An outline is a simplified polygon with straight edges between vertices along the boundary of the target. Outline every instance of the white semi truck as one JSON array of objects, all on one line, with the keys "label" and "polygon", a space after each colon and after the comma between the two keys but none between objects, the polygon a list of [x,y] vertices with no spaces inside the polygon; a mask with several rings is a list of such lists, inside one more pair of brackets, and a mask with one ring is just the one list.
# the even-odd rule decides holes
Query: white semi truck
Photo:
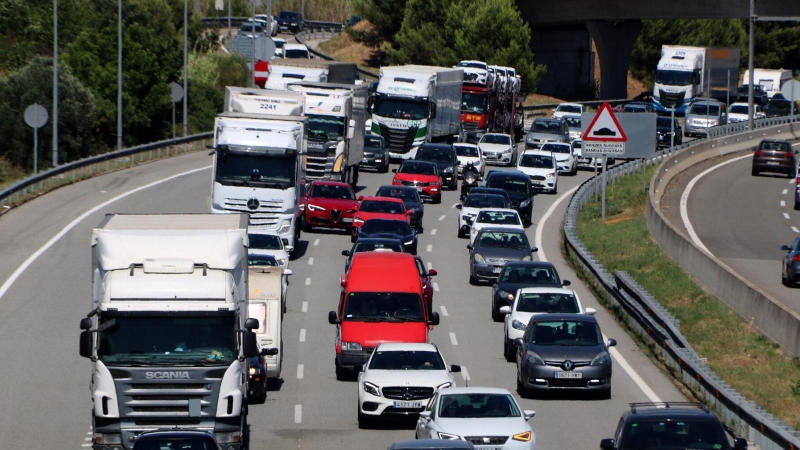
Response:
[{"label": "white semi truck", "polygon": [[281,90],[285,89],[287,84],[297,82],[322,82],[348,84],[353,84],[358,77],[357,66],[353,63],[315,59],[276,59],[269,60],[269,77],[264,87],[268,89]]},{"label": "white semi truck", "polygon": [[[671,111],[664,105],[676,104],[676,113],[683,114],[689,102],[696,97],[709,97],[725,102],[730,98],[733,102],[737,97],[740,52],[738,48],[677,46],[663,45],[661,52],[661,58],[658,63],[655,74],[653,97],[653,105],[657,112],[664,113]],[[683,100],[681,104],[676,103],[682,96]]]},{"label": "white semi truck", "polygon": [[363,158],[364,139],[368,93],[367,86],[348,84],[299,82],[287,85],[287,89],[300,93],[305,97],[305,115],[308,119],[307,125],[308,133],[307,152],[305,160],[305,175],[307,179],[330,179],[349,183],[355,186],[358,180],[358,167]]},{"label": "white semi truck", "polygon": [[372,133],[383,136],[391,159],[409,159],[414,157],[415,149],[425,142],[450,141],[461,132],[460,116],[463,76],[463,69],[429,66],[408,65],[382,67],[377,88],[371,99],[370,110],[372,114]]},{"label": "white semi truck", "polygon": [[225,110],[215,118],[211,208],[212,213],[248,213],[251,227],[269,230],[280,236],[285,244],[296,248],[296,241],[300,236],[299,217],[300,184],[303,177],[303,158],[306,147],[306,119],[303,115],[304,96],[294,92],[227,87],[226,91]]},{"label": "white semi truck", "polygon": [[246,383],[249,359],[259,354],[254,330],[260,325],[247,317],[248,240],[246,215],[176,214],[130,215],[110,214],[92,231],[92,310],[81,322],[80,355],[92,360],[91,392],[92,400],[92,446],[94,450],[131,449],[139,433],[146,430],[185,428],[212,432],[222,448],[236,450],[246,449],[248,439],[247,428]]}]

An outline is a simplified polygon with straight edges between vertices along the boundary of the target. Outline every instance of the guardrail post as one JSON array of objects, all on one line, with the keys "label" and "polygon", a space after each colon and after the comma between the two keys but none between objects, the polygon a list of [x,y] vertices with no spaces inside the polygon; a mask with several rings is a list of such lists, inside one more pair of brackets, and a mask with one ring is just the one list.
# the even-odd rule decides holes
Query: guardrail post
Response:
[{"label": "guardrail post", "polygon": [[153,159],[153,153],[152,148],[149,152],[149,156],[148,157],[151,162]]}]

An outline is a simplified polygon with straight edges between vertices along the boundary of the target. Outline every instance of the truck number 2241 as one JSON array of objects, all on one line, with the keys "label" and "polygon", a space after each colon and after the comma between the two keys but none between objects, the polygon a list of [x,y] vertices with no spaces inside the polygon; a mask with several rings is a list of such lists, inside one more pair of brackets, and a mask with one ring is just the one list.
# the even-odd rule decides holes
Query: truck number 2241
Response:
[{"label": "truck number 2241", "polygon": [[277,105],[265,103],[260,103],[260,109],[274,110],[277,109],[276,106]]}]

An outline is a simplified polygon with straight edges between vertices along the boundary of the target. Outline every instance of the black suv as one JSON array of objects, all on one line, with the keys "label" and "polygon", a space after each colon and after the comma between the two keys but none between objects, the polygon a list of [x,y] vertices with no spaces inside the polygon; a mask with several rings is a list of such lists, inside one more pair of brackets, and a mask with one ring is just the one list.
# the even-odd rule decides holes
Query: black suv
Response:
[{"label": "black suv", "polygon": [[457,176],[459,164],[457,154],[453,146],[449,144],[432,144],[426,143],[419,147],[414,158],[415,160],[432,162],[436,164],[439,173],[442,181],[442,190],[446,187],[451,190],[456,190],[458,186]]},{"label": "black suv", "polygon": [[724,426],[714,413],[703,404],[687,402],[660,402],[656,403],[629,403],[630,410],[623,413],[618,425],[614,438],[603,439],[600,444],[601,450],[630,449],[695,449],[738,450],[747,448],[747,441],[734,435],[732,430]]},{"label": "black suv", "polygon": [[292,33],[296,33],[303,30],[304,24],[304,20],[301,13],[293,11],[281,11],[277,18],[278,26],[281,31],[289,31]]},{"label": "black suv", "polygon": [[[761,85],[754,85],[753,91],[754,103],[762,107],[762,108],[769,102],[769,97],[767,93]],[[737,92],[739,101],[746,102],[748,101],[749,92],[749,85],[745,84],[746,85],[739,86]]]}]

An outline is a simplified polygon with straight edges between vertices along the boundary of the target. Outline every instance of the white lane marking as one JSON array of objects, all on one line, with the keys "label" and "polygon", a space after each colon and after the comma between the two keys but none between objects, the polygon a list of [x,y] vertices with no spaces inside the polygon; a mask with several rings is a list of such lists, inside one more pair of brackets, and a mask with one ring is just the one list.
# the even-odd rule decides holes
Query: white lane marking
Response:
[{"label": "white lane marking", "polygon": [[439,221],[443,221],[446,217],[446,215],[442,215],[441,217],[440,215]]},{"label": "white lane marking", "polygon": [[310,257],[308,261],[308,265],[313,265],[314,261],[314,257]]},{"label": "white lane marking", "polygon": [[302,307],[301,311],[304,313],[308,311],[308,303],[309,302],[306,301],[302,302]]},{"label": "white lane marking", "polygon": [[458,344],[455,333],[451,332],[450,331],[449,335],[452,345],[457,346]]},{"label": "white lane marking", "polygon": [[782,192],[782,195],[787,195],[788,193],[788,189],[784,189]]},{"label": "white lane marking", "polygon": [[462,378],[466,381],[470,381],[471,379],[469,375],[469,373],[466,366],[461,366],[461,372]]},{"label": "white lane marking", "polygon": [[451,207],[451,209],[455,209],[460,203],[454,203]]},{"label": "white lane marking", "polygon": [[98,192],[102,193],[107,193],[107,191],[105,190],[102,190]]},{"label": "white lane marking", "polygon": [[432,244],[428,244],[426,248],[427,253],[428,252],[432,252]]},{"label": "white lane marking", "polygon": [[444,305],[440,305],[440,308],[443,316],[447,317],[448,315],[448,313],[446,307]]},{"label": "white lane marking", "polygon": [[436,229],[432,229],[431,233],[429,234],[433,235],[431,236],[436,235],[437,230]]},{"label": "white lane marking", "polygon": [[429,262],[427,262],[427,270],[429,270],[429,272],[432,268],[432,264],[429,260]]},{"label": "white lane marking", "polygon": [[299,341],[300,342],[305,342],[306,338],[306,329],[304,328],[300,330]]},{"label": "white lane marking", "polygon": [[303,379],[304,373],[304,365],[302,364],[298,364],[297,369],[297,379]]},{"label": "white lane marking", "polygon": [[297,424],[302,423],[302,405],[295,405],[294,422]]},{"label": "white lane marking", "polygon": [[90,209],[79,216],[67,225],[52,238],[34,253],[16,269],[0,288],[0,298],[2,298],[8,290],[23,272],[40,256],[52,246],[67,233],[73,229],[78,224],[92,214],[119,200],[141,191],[183,176],[210,169],[213,166],[206,166],[201,168],[180,173],[139,187],[126,192],[104,202]]},{"label": "white lane marking", "polygon": [[781,207],[785,207],[786,206],[785,201],[781,200],[780,203]]},{"label": "white lane marking", "polygon": [[318,238],[314,240],[313,246],[318,246],[320,242],[320,239]]},{"label": "white lane marking", "polygon": [[82,449],[83,448],[87,448],[92,446],[94,444],[81,444]]},{"label": "white lane marking", "polygon": [[434,291],[439,292],[440,290],[437,282],[433,282],[432,284],[434,288]]},{"label": "white lane marking", "polygon": [[552,215],[561,202],[572,195],[577,190],[579,186],[577,186],[562,194],[555,202],[554,202],[539,221],[536,228],[534,246],[538,247],[538,256],[541,261],[547,261],[542,243],[542,237],[545,223]]},{"label": "white lane marking", "polygon": [[728,164],[747,158],[752,158],[752,154],[742,156],[728,160],[707,169],[696,176],[689,182],[681,196],[680,205],[680,214],[685,227],[692,241],[701,249],[710,254],[711,253],[700,240],[695,231],[690,221],[688,214],[688,199],[691,191],[694,186],[702,177],[716,169]]},{"label": "white lane marking", "polygon": [[790,218],[789,214],[784,212],[783,214],[784,218],[788,220],[789,218],[790,220]]},{"label": "white lane marking", "polygon": [[308,276],[305,280],[305,285],[307,286],[311,285],[311,278],[308,278]]},{"label": "white lane marking", "polygon": [[795,180],[789,180],[788,183],[790,184],[794,184],[795,182]]},{"label": "white lane marking", "polygon": [[800,229],[796,228],[798,227],[792,226],[791,229],[796,233],[800,233]]}]

